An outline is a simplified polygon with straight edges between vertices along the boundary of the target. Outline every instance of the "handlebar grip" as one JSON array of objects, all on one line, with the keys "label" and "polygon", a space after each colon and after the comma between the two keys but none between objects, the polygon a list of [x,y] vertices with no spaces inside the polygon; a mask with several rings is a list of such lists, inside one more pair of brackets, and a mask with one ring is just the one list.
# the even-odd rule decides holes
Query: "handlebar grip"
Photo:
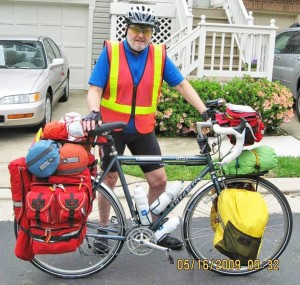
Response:
[{"label": "handlebar grip", "polygon": [[221,162],[221,164],[222,166],[229,163],[230,162],[236,159],[241,153],[243,149],[245,137],[246,130],[245,130],[242,132],[243,133],[236,136],[236,142],[235,146],[230,154],[223,158]]},{"label": "handlebar grip", "polygon": [[243,130],[242,133],[239,132],[234,129],[235,128],[229,127],[222,127],[216,124],[213,127],[215,133],[222,135],[234,135],[236,139],[236,143],[235,146],[230,154],[225,157],[221,162],[221,165],[224,165],[232,161],[238,157],[241,153],[243,149],[245,137],[246,129]]}]

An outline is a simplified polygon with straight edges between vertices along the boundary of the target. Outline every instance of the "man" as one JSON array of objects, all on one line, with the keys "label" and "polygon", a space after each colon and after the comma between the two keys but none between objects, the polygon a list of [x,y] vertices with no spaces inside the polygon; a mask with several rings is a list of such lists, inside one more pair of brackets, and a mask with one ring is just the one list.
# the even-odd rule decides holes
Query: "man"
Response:
[{"label": "man", "polygon": [[[112,133],[115,141],[118,154],[123,155],[126,144],[133,155],[161,155],[160,147],[154,132],[155,114],[163,80],[176,89],[192,105],[202,114],[205,113],[206,108],[196,92],[184,78],[166,54],[165,45],[154,45],[150,43],[153,32],[159,30],[153,10],[143,5],[137,5],[130,8],[125,17],[127,25],[125,41],[119,42],[106,42],[89,81],[90,86],[87,97],[89,108],[91,112],[84,120],[84,127],[87,131],[94,128],[96,123],[101,124],[102,122],[123,121],[127,123],[127,127],[124,131]],[[149,186],[148,200],[150,205],[165,191],[167,179],[164,167],[159,165],[145,165],[141,167]],[[173,249],[182,249],[182,242],[172,236],[167,236],[157,244]],[[119,176],[114,168],[103,182],[113,190]],[[100,168],[105,169],[109,162],[108,149],[104,148],[104,157]]]}]

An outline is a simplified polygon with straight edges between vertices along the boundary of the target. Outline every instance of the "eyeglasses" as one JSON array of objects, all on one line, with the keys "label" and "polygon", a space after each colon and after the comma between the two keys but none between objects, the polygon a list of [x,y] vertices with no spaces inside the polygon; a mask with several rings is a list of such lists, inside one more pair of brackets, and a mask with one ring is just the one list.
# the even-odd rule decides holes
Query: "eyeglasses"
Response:
[{"label": "eyeglasses", "polygon": [[128,27],[136,34],[143,33],[144,35],[148,35],[152,34],[153,30],[151,27],[134,26],[133,26]]}]

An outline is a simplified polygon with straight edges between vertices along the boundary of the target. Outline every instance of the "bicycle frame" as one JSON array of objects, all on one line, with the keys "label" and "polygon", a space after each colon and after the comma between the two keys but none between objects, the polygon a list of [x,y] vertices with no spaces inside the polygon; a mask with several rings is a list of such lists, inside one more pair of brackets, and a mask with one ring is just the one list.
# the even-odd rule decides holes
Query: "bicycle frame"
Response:
[{"label": "bicycle frame", "polygon": [[[136,165],[149,164],[172,165],[207,165],[190,184],[182,191],[178,197],[174,199],[158,217],[156,221],[149,226],[152,231],[156,231],[161,223],[176,206],[185,198],[204,177],[206,174],[210,173],[213,184],[218,193],[220,192],[220,186],[213,162],[209,151],[204,153],[202,156],[198,155],[192,156],[163,156],[165,155],[157,156],[153,155],[133,156],[120,156],[114,151],[114,147],[112,144],[112,158],[107,168],[96,181],[96,187],[100,185],[113,166],[115,166],[117,170],[124,193],[132,218],[136,221],[138,220],[137,216],[129,190],[125,176],[123,171],[121,165]],[[203,139],[198,137],[198,144],[203,143]]]}]

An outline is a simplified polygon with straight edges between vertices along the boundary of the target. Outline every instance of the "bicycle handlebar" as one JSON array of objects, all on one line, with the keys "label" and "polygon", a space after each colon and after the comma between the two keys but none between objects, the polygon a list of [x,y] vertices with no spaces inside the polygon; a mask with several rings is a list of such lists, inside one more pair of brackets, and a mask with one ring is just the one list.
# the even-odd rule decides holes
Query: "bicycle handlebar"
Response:
[{"label": "bicycle handlebar", "polygon": [[198,122],[197,125],[197,130],[199,135],[202,136],[202,128],[206,128],[208,127],[213,128],[213,131],[217,134],[221,136],[226,136],[231,135],[235,136],[236,140],[236,143],[232,150],[232,152],[228,155],[221,161],[221,165],[223,165],[227,164],[237,158],[241,153],[243,149],[245,138],[246,128],[248,127],[248,123],[244,120],[241,120],[241,122],[238,126],[234,127],[223,127],[219,125],[215,122]]},{"label": "bicycle handlebar", "polygon": [[[197,122],[196,126],[197,126],[198,135],[203,136],[202,132],[202,128],[213,128],[214,132],[219,135],[231,135],[235,136],[236,140],[236,144],[233,149],[231,153],[224,158],[221,162],[221,165],[227,164],[239,156],[242,151],[244,144],[246,128],[248,127],[252,130],[249,124],[241,117],[241,124],[235,127],[222,127],[215,122],[217,121],[207,122]],[[115,129],[123,129],[126,127],[126,123],[122,122],[112,122],[110,123],[104,123],[100,126],[97,126],[95,129],[88,132],[89,136],[100,136]],[[211,100],[206,103],[206,105],[210,111],[212,115],[212,119],[214,119],[216,110],[221,106],[225,104],[225,99],[214,99],[216,100]],[[253,137],[254,135],[252,131]]]},{"label": "bicycle handlebar", "polygon": [[[234,135],[236,139],[236,143],[231,153],[224,158],[221,162],[221,166],[227,164],[237,158],[241,153],[243,149],[245,137],[246,130],[246,126],[245,124],[244,128],[241,133],[235,129],[238,128],[236,127],[222,127],[214,123],[213,128],[213,129],[216,134],[223,135]],[[240,125],[238,127],[240,126],[243,124],[243,120]]]}]

